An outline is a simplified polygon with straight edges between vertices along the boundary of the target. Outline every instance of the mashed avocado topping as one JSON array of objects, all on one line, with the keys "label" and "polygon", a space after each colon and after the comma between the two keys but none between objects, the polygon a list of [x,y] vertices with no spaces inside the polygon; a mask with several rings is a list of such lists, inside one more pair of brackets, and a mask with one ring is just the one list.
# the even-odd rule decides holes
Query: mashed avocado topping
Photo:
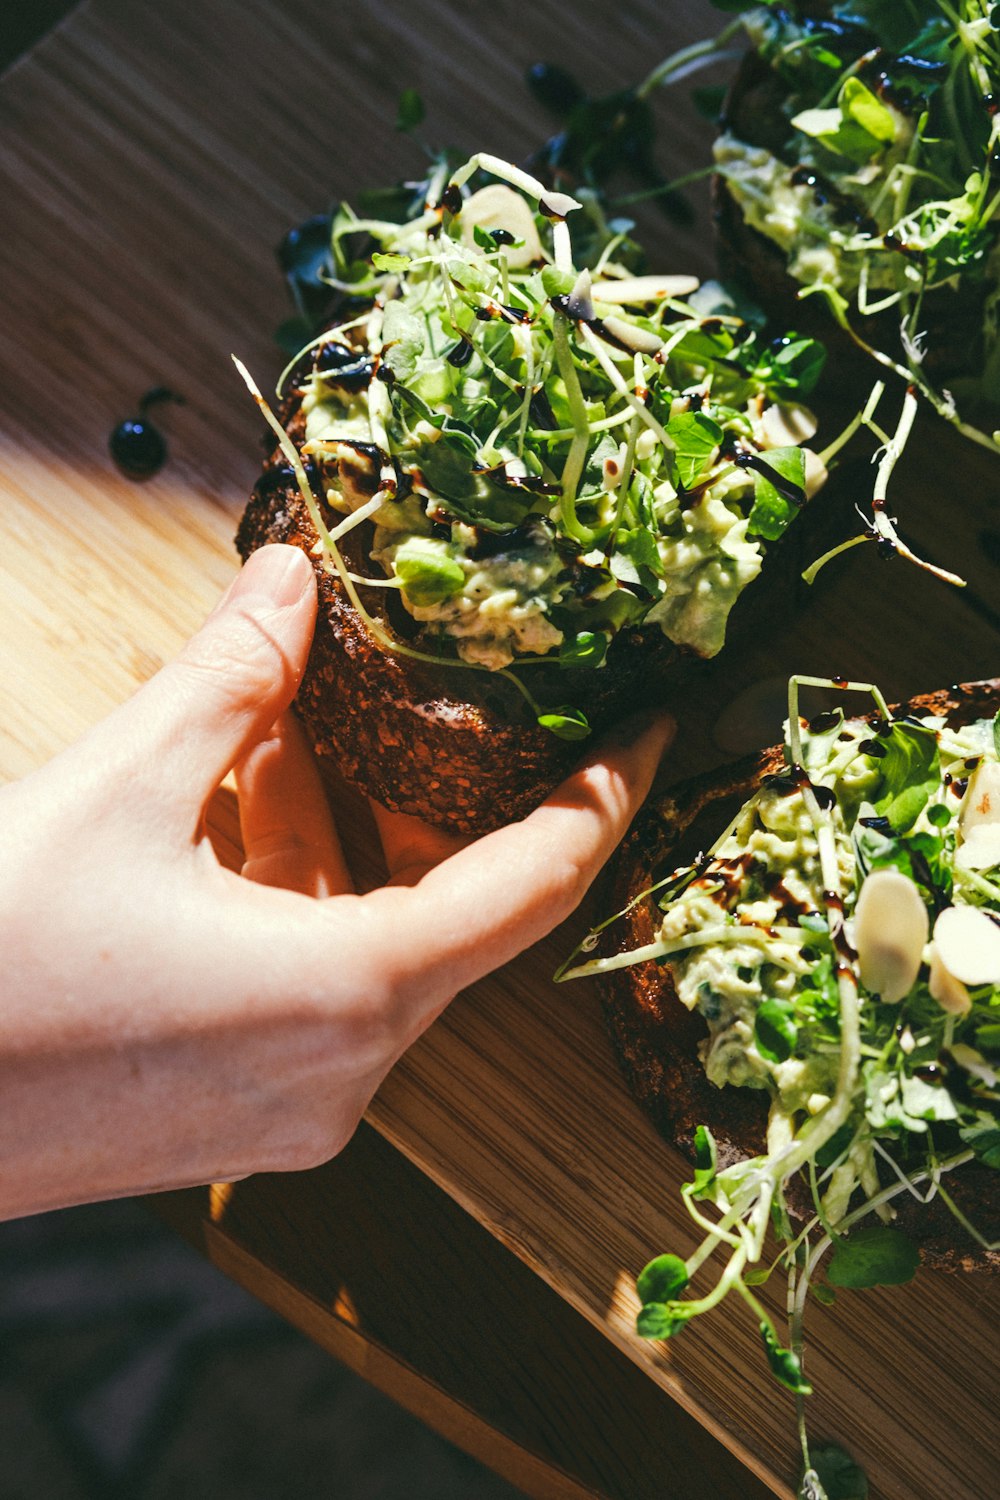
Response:
[{"label": "mashed avocado topping", "polygon": [[[743,20],[752,45],[784,86],[778,125],[771,115],[751,142],[726,129],[716,144],[716,164],[749,223],[784,251],[789,272],[807,291],[825,296],[840,322],[849,328],[852,309],[862,315],[895,311],[901,326],[901,355],[874,351],[920,387],[944,415],[959,421],[953,398],[924,376],[925,295],[943,289],[979,290],[981,337],[973,358],[982,365],[978,377],[962,380],[961,400],[995,409],[1000,381],[1000,328],[998,322],[1000,195],[997,166],[1000,131],[1000,34],[991,0],[908,0],[850,0],[824,5],[807,2],[793,7],[776,4],[748,8]],[[990,437],[966,426],[968,435],[991,444]],[[946,318],[952,302],[938,303]]]},{"label": "mashed avocado topping", "polygon": [[575,263],[569,222],[581,205],[495,158],[481,156],[449,175],[443,168],[416,215],[396,223],[340,211],[332,225],[337,284],[361,311],[324,331],[291,366],[291,388],[306,418],[302,456],[312,462],[335,534],[372,519],[371,574],[353,579],[356,587],[395,588],[433,654],[494,671],[542,657],[599,669],[618,630],[653,625],[677,644],[707,658],[721,649],[731,607],[823,476],[822,466],[804,447],[816,426],[802,404],[822,369],[823,348],[791,334],[775,342],[730,310],[717,310],[692,277],[635,275],[635,248],[624,233],[608,234],[589,267]]},{"label": "mashed avocado topping", "polygon": [[[891,1223],[899,1194],[942,1199],[970,1239],[993,1250],[947,1192],[947,1173],[972,1160],[1000,1169],[1000,716],[963,725],[942,716],[894,716],[868,684],[792,679],[784,768],[768,776],[709,851],[635,899],[640,902],[663,890],[656,940],[640,949],[583,962],[562,977],[593,974],[648,960],[668,964],[678,999],[706,1021],[701,1058],[712,1083],[760,1089],[769,1099],[767,1154],[720,1170],[709,1129],[698,1130],[696,1179],[684,1189],[686,1203],[707,1237],[693,1257],[660,1256],[639,1277],[640,1334],[668,1338],[735,1289],[757,1316],[772,1372],[801,1398],[810,1388],[802,1365],[802,1319],[807,1289],[828,1251],[827,1284],[840,1288],[910,1280],[919,1259],[916,1247]],[[789,1274],[790,1340],[786,1348],[751,1288],[771,1273],[755,1269],[772,1218],[786,1244],[776,1263]],[[847,719],[839,708],[806,722],[797,716],[800,685],[871,692],[878,712],[865,720]],[[682,1295],[702,1264],[718,1249],[727,1256],[716,1286],[702,1296]],[[803,1215],[801,1187],[793,1221],[789,1187],[801,1173],[811,1211]],[[576,951],[596,949],[605,922]]]}]

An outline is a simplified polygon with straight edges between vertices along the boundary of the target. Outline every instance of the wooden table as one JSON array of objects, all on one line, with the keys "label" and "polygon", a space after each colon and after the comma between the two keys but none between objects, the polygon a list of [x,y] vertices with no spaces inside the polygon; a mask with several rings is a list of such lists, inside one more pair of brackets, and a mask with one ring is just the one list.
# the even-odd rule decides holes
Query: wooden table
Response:
[{"label": "wooden table", "polygon": [[[418,149],[393,131],[399,90],[416,86],[428,101],[427,138],[519,157],[552,128],[521,82],[531,62],[558,59],[600,92],[637,78],[662,55],[718,24],[708,3],[630,0],[617,11],[499,0],[461,7],[438,0],[295,0],[90,0],[4,79],[0,92],[4,316],[0,328],[2,778],[21,776],[69,741],[155,670],[197,625],[235,568],[231,532],[257,467],[257,418],[228,365],[232,349],[264,378],[280,364],[269,334],[286,313],[270,251],[286,229],[335,197],[418,170]],[[664,1350],[633,1337],[634,1274],[652,1252],[692,1247],[676,1193],[685,1167],[634,1109],[620,1081],[587,987],[553,988],[550,973],[578,936],[583,918],[457,1002],[387,1080],[358,1138],[341,1159],[318,1171],[163,1198],[159,1208],[234,1277],[384,1389],[538,1497],[788,1496],[796,1467],[791,1404],[763,1373],[754,1327],[724,1313]],[[997,670],[1000,464],[931,428],[906,459],[895,492],[911,538],[971,578],[965,595],[861,551],[834,567],[790,624],[739,642],[684,703],[672,769],[679,774],[723,757],[711,734],[719,710],[749,684],[794,670],[876,676],[890,696]],[[856,1295],[811,1311],[812,1431],[850,1445],[884,1500],[977,1500],[993,1491],[999,1302],[989,1281],[919,1276],[914,1287]],[[188,404],[164,413],[174,457],[155,481],[130,485],[108,463],[107,432],[158,382],[187,394]],[[706,159],[705,127],[678,97],[661,100],[667,172]],[[710,266],[705,226],[669,232],[653,214],[657,263],[672,271]],[[365,815],[346,797],[337,810],[363,879],[376,876]],[[237,860],[234,799],[223,789],[212,818],[220,849]]]}]

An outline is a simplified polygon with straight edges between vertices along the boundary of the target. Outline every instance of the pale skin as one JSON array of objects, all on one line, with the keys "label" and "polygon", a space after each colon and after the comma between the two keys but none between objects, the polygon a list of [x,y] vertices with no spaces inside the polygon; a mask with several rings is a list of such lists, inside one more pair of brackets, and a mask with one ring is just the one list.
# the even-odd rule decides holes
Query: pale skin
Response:
[{"label": "pale skin", "polygon": [[[592,754],[547,802],[524,820],[470,843],[450,838],[401,815],[376,814],[390,878],[383,888],[355,895],[312,757],[289,707],[305,665],[317,607],[312,567],[296,548],[261,548],[181,655],[79,742],[33,775],[0,791],[0,945],[3,999],[0,1032],[0,1218],[115,1196],[316,1165],[343,1148],[389,1068],[460,990],[535,942],[572,912],[642,801],[672,729],[664,715],[631,724]],[[235,766],[246,860],[241,875],[221,866],[204,831],[204,807]]]}]

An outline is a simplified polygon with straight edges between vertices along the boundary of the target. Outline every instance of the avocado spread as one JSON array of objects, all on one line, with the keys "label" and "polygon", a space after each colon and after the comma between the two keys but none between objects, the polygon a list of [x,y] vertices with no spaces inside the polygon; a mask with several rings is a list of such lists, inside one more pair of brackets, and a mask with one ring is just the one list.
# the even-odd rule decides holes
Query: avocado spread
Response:
[{"label": "avocado spread", "polygon": [[319,476],[324,541],[371,519],[370,571],[353,579],[359,591],[395,589],[431,652],[494,671],[540,657],[599,668],[617,631],[646,624],[703,657],[719,651],[733,604],[823,476],[822,464],[804,448],[816,425],[803,405],[823,366],[822,346],[791,334],[774,341],[689,277],[636,274],[638,251],[623,225],[586,235],[590,265],[576,264],[569,225],[582,206],[494,158],[480,156],[449,176],[442,171],[417,215],[396,224],[340,210],[332,226],[337,285],[361,311],[322,332],[290,367],[291,387],[305,417],[304,455]]},{"label": "avocado spread", "polygon": [[[854,315],[886,314],[899,322],[900,337],[879,350],[883,364],[895,364],[948,417],[959,422],[956,404],[995,424],[1000,388],[1000,186],[997,169],[1000,128],[1000,43],[993,5],[977,0],[942,5],[935,0],[837,0],[832,4],[805,2],[793,7],[774,4],[750,8],[742,20],[755,54],[773,76],[773,107],[735,110],[735,121],[716,142],[716,165],[748,223],[782,250],[789,274],[811,294],[825,296],[840,323],[855,328]],[[930,354],[937,354],[951,391],[941,388]],[[995,438],[969,426],[966,433],[995,447]]]}]

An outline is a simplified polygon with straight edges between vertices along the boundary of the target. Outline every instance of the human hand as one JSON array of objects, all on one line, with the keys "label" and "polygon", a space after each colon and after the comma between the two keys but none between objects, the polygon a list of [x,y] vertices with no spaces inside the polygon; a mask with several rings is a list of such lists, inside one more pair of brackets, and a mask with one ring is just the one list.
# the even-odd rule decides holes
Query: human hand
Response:
[{"label": "human hand", "polygon": [[[466,845],[399,815],[377,813],[390,874],[386,887],[355,895],[309,749],[288,709],[305,666],[317,608],[313,570],[299,549],[271,545],[256,551],[202,629],[176,659],[84,738],[33,775],[0,791],[0,951],[3,955],[4,1018],[0,1031],[0,1218],[77,1202],[315,1165],[345,1145],[383,1076],[457,991],[542,937],[573,910],[645,795],[671,728],[664,717],[604,745],[528,819]],[[205,804],[235,765],[246,858],[242,877],[220,865],[204,830]]]}]

